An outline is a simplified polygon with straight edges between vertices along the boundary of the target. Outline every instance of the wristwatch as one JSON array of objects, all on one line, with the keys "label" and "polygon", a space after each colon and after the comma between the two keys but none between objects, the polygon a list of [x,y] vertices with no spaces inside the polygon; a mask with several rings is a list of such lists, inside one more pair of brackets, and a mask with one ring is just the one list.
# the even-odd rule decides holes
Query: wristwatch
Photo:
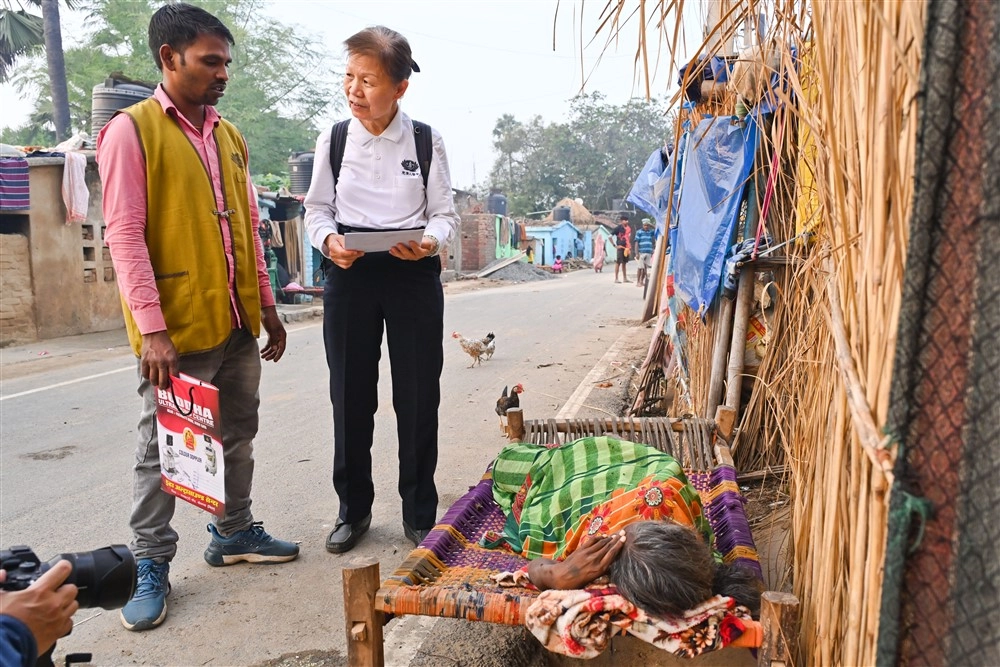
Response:
[{"label": "wristwatch", "polygon": [[426,234],[425,232],[424,236],[431,239],[434,243],[434,247],[428,256],[431,257],[438,256],[440,248],[440,242],[438,238],[431,234]]}]

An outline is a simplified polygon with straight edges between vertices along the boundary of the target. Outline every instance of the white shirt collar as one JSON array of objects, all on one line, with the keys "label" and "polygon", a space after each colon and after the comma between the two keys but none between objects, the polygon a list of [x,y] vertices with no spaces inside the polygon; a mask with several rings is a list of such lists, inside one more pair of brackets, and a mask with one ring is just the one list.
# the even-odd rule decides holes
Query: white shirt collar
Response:
[{"label": "white shirt collar", "polygon": [[[403,137],[403,113],[401,107],[397,107],[397,112],[392,120],[385,130],[377,137],[396,143]],[[355,132],[358,139],[358,143],[362,146],[368,146],[376,136],[370,133],[366,127],[356,118],[352,116],[350,130],[353,135]]]}]

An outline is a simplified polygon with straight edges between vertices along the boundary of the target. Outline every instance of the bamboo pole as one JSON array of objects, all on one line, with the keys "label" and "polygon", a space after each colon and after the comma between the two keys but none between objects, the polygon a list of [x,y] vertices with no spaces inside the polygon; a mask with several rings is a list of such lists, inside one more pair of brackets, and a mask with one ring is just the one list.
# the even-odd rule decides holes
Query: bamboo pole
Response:
[{"label": "bamboo pole", "polygon": [[750,312],[753,301],[755,285],[755,273],[751,265],[742,267],[738,285],[734,319],[729,354],[726,396],[724,402],[725,406],[739,412],[742,390],[747,334]]},{"label": "bamboo pole", "polygon": [[715,323],[715,330],[714,345],[712,351],[708,391],[705,404],[704,417],[709,420],[714,416],[720,400],[733,321],[734,301],[720,296]]}]

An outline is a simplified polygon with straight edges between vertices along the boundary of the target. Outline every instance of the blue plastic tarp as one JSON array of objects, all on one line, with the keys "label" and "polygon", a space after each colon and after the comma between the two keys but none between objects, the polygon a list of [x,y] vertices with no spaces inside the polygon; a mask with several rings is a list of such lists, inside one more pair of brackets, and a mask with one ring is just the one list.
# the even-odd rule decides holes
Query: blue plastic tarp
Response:
[{"label": "blue plastic tarp", "polygon": [[625,200],[652,216],[656,222],[656,227],[659,232],[663,231],[669,204],[669,198],[670,172],[669,165],[665,165],[664,157],[662,149],[656,149],[650,155]]},{"label": "blue plastic tarp", "polygon": [[703,317],[719,289],[726,253],[731,244],[743,194],[753,164],[758,135],[757,125],[748,118],[746,124],[734,123],[728,118],[705,117],[689,135],[683,160],[681,188],[678,207],[678,223],[676,231],[672,230],[674,286],[681,299]]}]

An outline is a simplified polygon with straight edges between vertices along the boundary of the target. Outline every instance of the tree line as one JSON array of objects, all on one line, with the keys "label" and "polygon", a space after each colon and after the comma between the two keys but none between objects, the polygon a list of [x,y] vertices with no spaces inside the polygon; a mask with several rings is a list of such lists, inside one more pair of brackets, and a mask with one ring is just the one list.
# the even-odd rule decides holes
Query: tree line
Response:
[{"label": "tree line", "polygon": [[[332,75],[333,65],[323,40],[300,34],[297,29],[266,18],[263,0],[194,0],[196,4],[219,17],[234,34],[233,60],[226,95],[219,104],[219,112],[243,131],[251,151],[251,169],[256,173],[285,173],[290,150],[312,150],[319,130],[318,122],[341,103]],[[64,50],[66,96],[70,129],[96,135],[100,128],[91,127],[92,89],[116,73],[129,80],[154,83],[161,79],[148,47],[147,28],[150,16],[162,5],[162,0],[76,0],[67,6],[86,13],[87,36],[81,44]],[[57,139],[56,87],[50,79],[53,45],[42,39],[42,17],[36,17],[37,30],[31,31],[33,6],[51,12],[51,0],[33,0],[17,7],[6,0],[0,14],[0,80],[10,78],[24,96],[34,100],[34,109],[23,127],[3,129],[4,142],[21,145],[53,145]],[[58,26],[58,6],[54,16]]]},{"label": "tree line", "polygon": [[601,93],[596,92],[571,99],[569,118],[566,122],[545,124],[538,115],[524,123],[508,113],[498,118],[493,131],[493,145],[497,156],[490,174],[490,186],[503,192],[507,197],[509,215],[520,215],[550,209],[563,197],[582,198],[585,206],[592,210],[613,210],[615,200],[624,199],[652,151],[670,142],[673,135],[675,118],[658,100],[633,99],[622,105],[609,104]]},{"label": "tree line", "polygon": [[[60,0],[0,0],[0,81],[12,80],[34,108],[26,124],[1,130],[4,143],[51,146],[73,132],[82,130],[94,136],[100,128],[91,128],[92,90],[111,75],[151,84],[160,80],[147,43],[147,22],[163,0],[61,0],[64,7],[86,14],[86,36],[80,44],[64,50],[60,38]],[[635,99],[621,105],[608,104],[599,92],[570,99],[568,121],[546,124],[537,116],[524,122],[507,113],[497,120],[492,134],[496,157],[487,186],[501,190],[508,196],[508,212],[518,215],[551,208],[562,197],[581,198],[590,210],[612,210],[615,200],[625,197],[651,150],[669,141],[674,127],[661,102]],[[227,93],[219,105],[220,112],[244,132],[251,151],[251,169],[258,174],[287,174],[290,151],[312,149],[319,129],[318,122],[343,106],[333,72],[335,66],[322,41],[275,20],[262,20],[266,0],[192,0],[220,18],[233,32],[236,42]]]}]

